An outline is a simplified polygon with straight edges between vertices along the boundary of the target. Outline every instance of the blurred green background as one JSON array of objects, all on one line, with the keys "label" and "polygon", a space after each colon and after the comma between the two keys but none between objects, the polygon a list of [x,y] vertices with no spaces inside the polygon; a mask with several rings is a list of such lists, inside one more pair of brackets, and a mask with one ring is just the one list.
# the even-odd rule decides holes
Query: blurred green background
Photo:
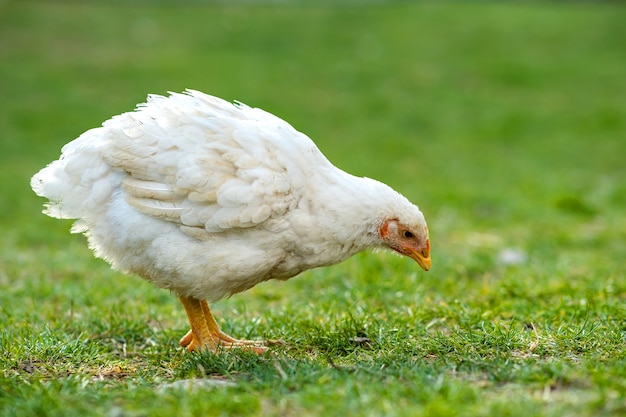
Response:
[{"label": "blurred green background", "polygon": [[[352,173],[374,177],[394,186],[421,206],[432,222],[459,222],[453,228],[510,227],[517,224],[536,240],[539,230],[568,216],[607,215],[625,205],[624,116],[626,82],[624,56],[624,9],[620,4],[473,2],[440,3],[370,2],[363,6],[342,2],[318,5],[307,2],[271,6],[257,2],[228,4],[193,2],[8,2],[0,4],[1,147],[3,194],[0,211],[3,226],[38,223],[38,201],[25,186],[31,173],[58,156],[61,145],[115,114],[132,109],[150,93],[196,89],[273,112],[313,138],[334,163]],[[434,227],[435,246],[442,233]]]},{"label": "blurred green background", "polygon": [[[68,236],[69,223],[50,219],[40,213],[43,201],[30,191],[29,176],[59,155],[61,146],[115,114],[131,110],[150,93],[163,94],[190,88],[271,111],[311,137],[334,164],[353,174],[372,177],[390,184],[420,206],[428,219],[432,240],[433,270],[416,278],[416,266],[390,255],[364,255],[331,270],[319,270],[286,284],[267,284],[241,296],[253,316],[267,314],[276,322],[307,314],[309,291],[324,288],[318,298],[343,305],[393,300],[398,308],[419,298],[423,311],[457,301],[446,313],[473,310],[476,317],[497,320],[521,315],[555,324],[571,311],[576,318],[582,304],[596,306],[590,317],[611,317],[624,332],[626,232],[626,8],[622,2],[511,2],[507,1],[427,2],[351,2],[51,1],[0,1],[0,303],[8,339],[11,326],[24,320],[41,329],[72,306],[99,302],[129,303],[140,322],[149,314],[168,318],[176,310],[175,330],[184,331],[184,316],[168,294],[136,279],[120,279],[104,262],[92,260],[81,236]],[[235,299],[223,302],[230,308],[242,307]],[[403,312],[389,315],[401,325]],[[624,358],[623,350],[606,354]],[[27,308],[40,305],[40,315]]]}]

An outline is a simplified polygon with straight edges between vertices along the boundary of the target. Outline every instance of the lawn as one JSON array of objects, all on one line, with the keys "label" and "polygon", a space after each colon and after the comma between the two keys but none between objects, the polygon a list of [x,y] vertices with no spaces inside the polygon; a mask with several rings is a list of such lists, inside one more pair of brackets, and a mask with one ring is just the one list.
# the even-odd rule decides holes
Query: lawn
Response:
[{"label": "lawn", "polygon": [[[626,8],[621,2],[364,2],[223,2],[4,1],[0,5],[0,413],[5,416],[396,416],[614,416],[626,414]],[[192,88],[271,111],[310,136],[337,167],[386,182],[417,203],[428,218],[434,267],[426,274],[413,262],[390,253],[363,253],[337,266],[313,270],[287,282],[270,282],[213,305],[222,329],[239,337],[284,340],[263,357],[243,351],[189,354],[176,343],[189,328],[177,298],[136,277],[125,277],[91,255],[83,236],[69,234],[70,223],[41,215],[43,201],[30,191],[29,176],[58,156],[62,145],[115,114],[130,110],[149,93],[164,93]]]}]

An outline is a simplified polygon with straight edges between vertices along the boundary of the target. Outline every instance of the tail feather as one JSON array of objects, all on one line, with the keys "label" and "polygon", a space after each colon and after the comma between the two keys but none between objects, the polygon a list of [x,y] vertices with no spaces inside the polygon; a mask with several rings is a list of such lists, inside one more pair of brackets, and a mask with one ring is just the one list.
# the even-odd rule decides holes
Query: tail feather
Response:
[{"label": "tail feather", "polygon": [[61,157],[41,170],[33,176],[30,183],[31,187],[36,194],[49,200],[44,206],[43,212],[49,216],[61,219],[83,219],[86,213],[93,212],[96,207],[103,205],[110,196],[114,185],[115,176],[111,176],[111,168],[101,157],[99,149],[102,145],[105,134],[102,128],[88,131],[63,148]]}]

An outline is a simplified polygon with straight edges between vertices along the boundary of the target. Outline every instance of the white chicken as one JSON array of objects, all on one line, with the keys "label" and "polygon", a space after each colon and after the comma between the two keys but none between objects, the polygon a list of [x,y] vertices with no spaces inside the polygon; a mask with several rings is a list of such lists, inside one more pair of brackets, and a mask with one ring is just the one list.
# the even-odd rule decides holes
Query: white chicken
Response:
[{"label": "white chicken", "polygon": [[262,110],[230,102],[189,89],[184,94],[173,93],[167,97],[152,95],[134,111],[116,116],[64,146],[61,157],[33,176],[31,186],[37,195],[50,199],[43,212],[53,217],[76,219],[72,232],[84,232],[94,253],[125,273],[138,275],[179,295],[192,328],[179,342],[190,351],[223,347],[246,347],[260,354],[266,350],[262,342],[235,339],[221,332],[207,304],[245,290],[272,278],[285,280],[307,269],[334,264],[368,248],[390,248],[415,260],[426,271],[431,265],[428,231],[424,217],[418,208],[388,186],[372,179],[355,177],[333,166],[309,138],[284,121]]}]

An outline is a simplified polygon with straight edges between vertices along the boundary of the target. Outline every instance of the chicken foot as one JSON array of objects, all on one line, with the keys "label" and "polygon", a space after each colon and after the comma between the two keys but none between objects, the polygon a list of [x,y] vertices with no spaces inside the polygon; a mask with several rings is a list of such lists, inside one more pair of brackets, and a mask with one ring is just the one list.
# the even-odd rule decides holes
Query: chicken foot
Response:
[{"label": "chicken foot", "polygon": [[198,351],[204,349],[216,350],[221,347],[226,348],[238,348],[249,349],[255,353],[261,354],[267,351],[267,347],[261,346],[262,342],[235,339],[220,330],[209,308],[207,301],[188,297],[179,297],[186,311],[192,329],[179,341],[180,345],[186,347],[190,351]]}]

